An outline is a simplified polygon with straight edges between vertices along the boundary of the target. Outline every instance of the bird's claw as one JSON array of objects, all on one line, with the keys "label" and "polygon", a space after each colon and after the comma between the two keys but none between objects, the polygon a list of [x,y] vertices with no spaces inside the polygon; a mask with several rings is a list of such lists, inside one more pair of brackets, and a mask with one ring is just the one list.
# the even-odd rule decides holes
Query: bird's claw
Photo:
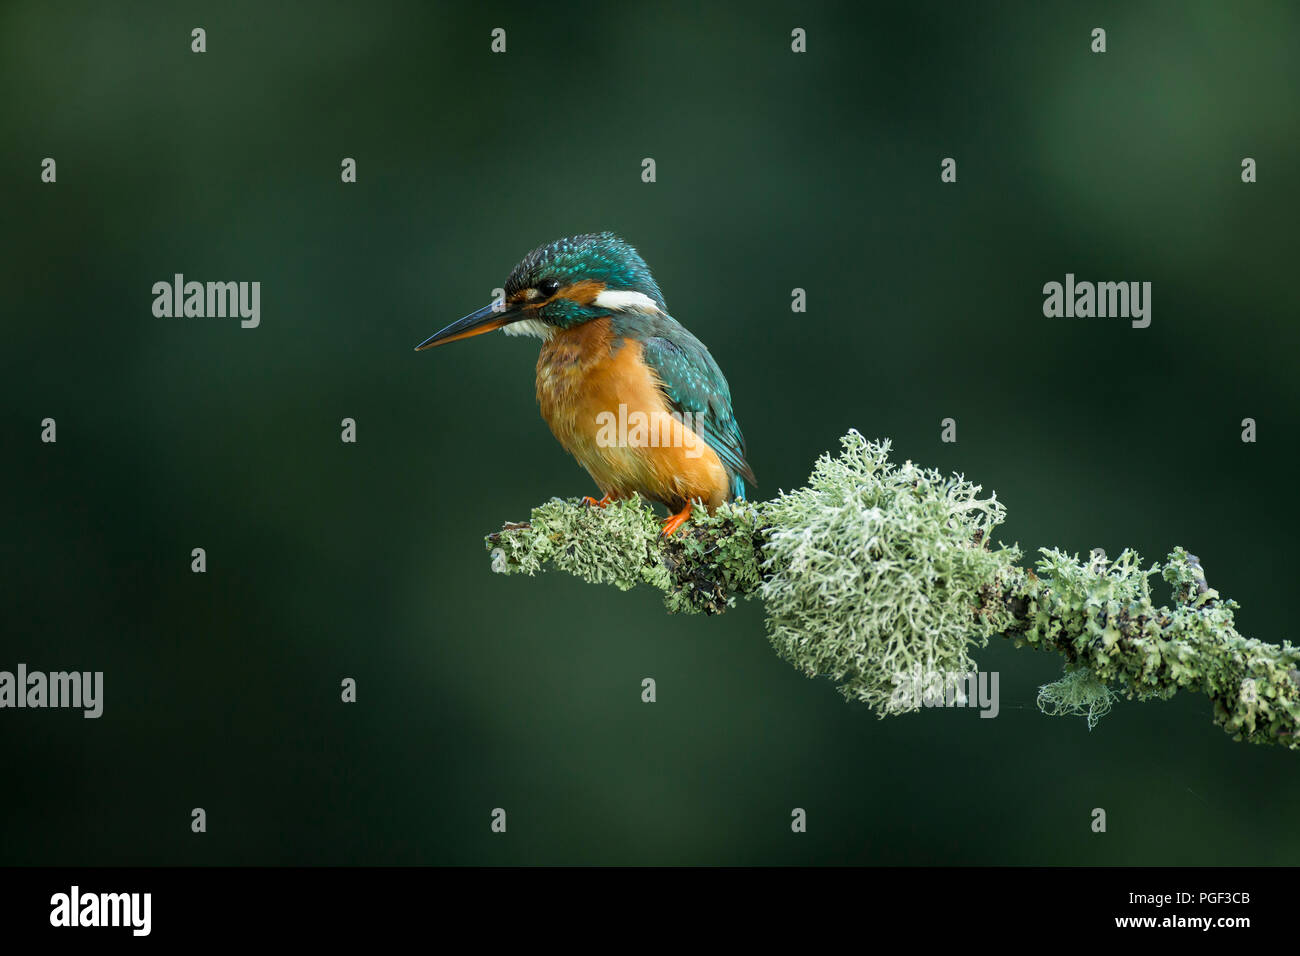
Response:
[{"label": "bird's claw", "polygon": [[670,517],[662,523],[661,537],[670,537],[690,518],[692,511],[692,506],[689,502],[682,511]]}]

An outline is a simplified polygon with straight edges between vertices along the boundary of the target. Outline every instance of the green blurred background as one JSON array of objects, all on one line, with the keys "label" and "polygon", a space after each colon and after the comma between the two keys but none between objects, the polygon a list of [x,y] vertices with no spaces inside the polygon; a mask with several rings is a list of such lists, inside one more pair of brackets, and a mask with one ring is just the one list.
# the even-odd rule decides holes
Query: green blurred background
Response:
[{"label": "green blurred background", "polygon": [[[728,376],[764,498],[796,485],[848,427],[895,440],[896,455],[971,476],[1009,505],[1003,541],[1161,556],[1178,543],[1197,553],[1249,636],[1294,639],[1296,512],[1291,502],[1298,403],[1295,248],[1300,9],[1289,3],[1112,3],[889,6],[512,4],[8,3],[0,9],[4,445],[6,586],[0,668],[104,670],[105,716],[94,722],[67,711],[0,712],[0,863],[1291,864],[1300,857],[1298,756],[1229,740],[1201,696],[1120,705],[1097,727],[1036,712],[1036,688],[1060,674],[1058,658],[993,642],[976,660],[1001,674],[1002,715],[940,710],[882,721],[775,657],[756,601],[718,619],[668,618],[653,592],[617,593],[558,575],[516,580],[491,574],[481,536],[549,498],[595,491],[540,421],[532,391],[536,342],[495,336],[416,355],[416,342],[487,300],[525,251],[562,235],[612,228],[646,255],[673,313],[708,344]],[[1042,317],[1042,285],[1069,272],[1082,279],[1152,281],[1153,323]],[[186,278],[262,282],[262,324],[152,316],[152,283]],[[207,809],[209,833],[190,833],[190,808]],[[958,184],[939,183],[944,156],[958,159]],[[191,548],[207,548],[208,574],[190,573]],[[358,680],[358,703],[339,703],[341,678]],[[1259,183],[1239,181],[1243,156],[1258,159]],[[791,807],[808,810],[808,833],[790,833]],[[808,289],[808,313],[790,313],[791,288]],[[340,443],[341,418],[357,419],[359,443]],[[43,157],[58,160],[58,184],[38,181]],[[493,807],[509,812],[507,835],[488,831]],[[339,182],[342,157],[357,158],[358,183]],[[794,26],[808,30],[808,54],[789,52]],[[1258,444],[1238,439],[1245,416],[1259,420]],[[45,416],[58,420],[57,445],[38,441]],[[496,26],[508,30],[508,54],[488,52]],[[1108,810],[1108,833],[1090,832],[1091,808]],[[1089,52],[1094,26],[1108,30],[1108,53]],[[938,440],[946,416],[959,422],[956,446]],[[640,702],[644,676],[658,681],[658,704]],[[206,28],[208,53],[189,52],[194,26]],[[645,156],[656,158],[658,183],[640,182]]]}]

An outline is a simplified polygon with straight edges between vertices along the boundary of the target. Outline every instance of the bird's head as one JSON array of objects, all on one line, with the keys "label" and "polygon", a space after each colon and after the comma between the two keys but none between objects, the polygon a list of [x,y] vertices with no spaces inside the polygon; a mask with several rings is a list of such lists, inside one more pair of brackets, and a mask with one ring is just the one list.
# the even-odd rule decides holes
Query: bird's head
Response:
[{"label": "bird's head", "polygon": [[415,348],[419,350],[499,329],[509,334],[532,334],[547,340],[558,331],[618,312],[656,313],[666,311],[662,295],[642,257],[632,247],[612,233],[604,232],[560,239],[533,250],[513,269],[504,286],[504,297],[448,325]]}]

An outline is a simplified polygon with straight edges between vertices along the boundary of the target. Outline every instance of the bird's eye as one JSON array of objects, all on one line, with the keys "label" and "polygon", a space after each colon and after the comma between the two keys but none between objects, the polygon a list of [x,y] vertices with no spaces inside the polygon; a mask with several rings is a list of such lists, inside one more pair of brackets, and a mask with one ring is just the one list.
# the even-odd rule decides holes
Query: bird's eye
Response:
[{"label": "bird's eye", "polygon": [[538,284],[537,289],[543,296],[548,298],[556,293],[561,288],[561,283],[553,277],[542,281]]}]

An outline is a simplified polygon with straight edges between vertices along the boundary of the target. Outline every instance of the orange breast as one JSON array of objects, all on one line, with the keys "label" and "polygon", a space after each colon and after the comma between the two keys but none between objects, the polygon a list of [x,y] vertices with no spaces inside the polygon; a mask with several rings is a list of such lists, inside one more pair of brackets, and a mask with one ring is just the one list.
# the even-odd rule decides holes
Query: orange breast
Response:
[{"label": "orange breast", "polygon": [[679,511],[689,500],[702,499],[711,510],[729,497],[727,473],[716,453],[679,416],[674,416],[656,374],[644,363],[642,344],[632,339],[615,339],[609,318],[600,318],[559,333],[543,345],[537,366],[537,395],[542,415],[559,441],[584,466],[603,493],[619,499],[635,492]]}]

